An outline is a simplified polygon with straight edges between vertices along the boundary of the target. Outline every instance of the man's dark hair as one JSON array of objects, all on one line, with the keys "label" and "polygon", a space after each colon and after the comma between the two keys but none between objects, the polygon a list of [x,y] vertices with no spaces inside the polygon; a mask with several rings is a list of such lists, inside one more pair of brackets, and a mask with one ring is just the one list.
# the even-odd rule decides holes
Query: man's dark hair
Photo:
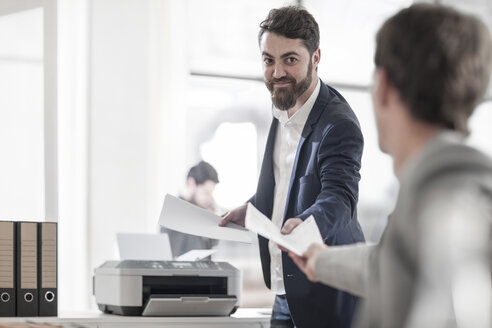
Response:
[{"label": "man's dark hair", "polygon": [[189,171],[187,178],[194,178],[196,185],[200,185],[204,183],[209,180],[219,184],[218,176],[217,172],[213,166],[208,163],[204,161],[200,161],[197,165],[193,166]]},{"label": "man's dark hair", "polygon": [[488,84],[492,67],[492,43],[486,26],[478,18],[460,13],[448,7],[429,4],[417,4],[401,11],[386,21],[377,34],[375,60],[376,67],[385,69],[389,79],[398,91],[402,100],[408,107],[413,117],[425,122],[442,125],[449,129],[468,133],[467,122],[473,111],[482,99]]},{"label": "man's dark hair", "polygon": [[320,36],[318,24],[312,15],[306,10],[297,6],[289,6],[276,9],[272,9],[265,20],[260,23],[260,29],[258,37],[258,41],[260,44],[262,36],[266,32],[271,32],[292,39],[302,39],[304,44],[311,56],[319,47],[319,42]]}]

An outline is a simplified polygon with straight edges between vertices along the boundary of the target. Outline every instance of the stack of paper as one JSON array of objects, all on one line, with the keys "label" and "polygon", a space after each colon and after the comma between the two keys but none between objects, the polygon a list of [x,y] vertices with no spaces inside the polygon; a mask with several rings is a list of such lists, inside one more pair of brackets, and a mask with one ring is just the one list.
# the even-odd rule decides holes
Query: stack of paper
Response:
[{"label": "stack of paper", "polygon": [[252,205],[248,202],[245,223],[246,229],[238,225],[231,223],[224,227],[217,226],[222,218],[206,210],[170,195],[166,195],[159,221],[159,224],[170,229],[186,233],[210,238],[251,243],[252,237],[248,230],[253,232],[273,241],[299,255],[302,255],[312,243],[323,243],[322,238],[317,225],[313,217],[311,216],[293,230],[290,234],[286,235],[281,234],[280,229],[275,224]]}]

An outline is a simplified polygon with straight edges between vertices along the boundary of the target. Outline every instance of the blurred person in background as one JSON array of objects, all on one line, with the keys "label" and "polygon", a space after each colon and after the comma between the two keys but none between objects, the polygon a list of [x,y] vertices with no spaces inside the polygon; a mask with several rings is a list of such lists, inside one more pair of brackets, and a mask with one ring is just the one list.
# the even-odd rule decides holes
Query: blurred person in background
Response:
[{"label": "blurred person in background", "polygon": [[[377,34],[375,60],[376,69],[372,94],[381,150],[393,157],[395,173],[400,183],[398,201],[379,244],[370,246],[364,244],[330,247],[314,243],[302,257],[289,252],[289,255],[310,279],[365,297],[357,318],[357,327],[393,328],[398,327],[492,327],[492,288],[491,284],[492,252],[492,160],[480,152],[465,144],[468,120],[483,97],[490,78],[492,67],[492,42],[486,26],[477,18],[465,15],[447,7],[428,4],[417,4],[401,11],[386,21]],[[283,233],[290,233],[295,226],[284,227]]]},{"label": "blurred person in background", "polygon": [[[321,56],[319,45],[319,27],[313,16],[303,8],[291,6],[271,10],[268,16],[261,24],[258,39],[262,58],[265,85],[271,94],[273,119],[268,137],[256,194],[249,201],[273,222],[279,230],[290,222],[301,222],[312,215],[320,229],[324,242],[329,245],[339,245],[365,241],[357,216],[358,186],[363,146],[363,139],[358,120],[351,108],[340,93],[320,80],[317,71]],[[259,246],[264,280],[267,287],[276,294],[271,320],[271,327],[292,327],[309,328],[324,327],[341,328],[350,326],[358,298],[348,293],[317,283],[311,283],[286,254],[273,243],[259,235]],[[231,221],[244,226],[246,204],[224,214],[221,226]]]},{"label": "blurred person in background", "polygon": [[[188,173],[185,189],[180,196],[180,198],[190,203],[215,213],[216,211],[216,206],[213,194],[217,183],[219,183],[218,174],[214,167],[205,161],[201,161],[191,168]],[[173,257],[179,256],[193,249],[210,249],[218,244],[218,240],[188,234],[161,227],[161,233],[167,233],[169,237]]]}]

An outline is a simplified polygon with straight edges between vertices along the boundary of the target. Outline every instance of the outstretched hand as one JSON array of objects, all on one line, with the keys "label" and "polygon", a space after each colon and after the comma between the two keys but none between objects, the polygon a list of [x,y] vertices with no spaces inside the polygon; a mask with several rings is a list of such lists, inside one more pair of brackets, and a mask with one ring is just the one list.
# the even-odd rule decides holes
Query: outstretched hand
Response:
[{"label": "outstretched hand", "polygon": [[219,226],[223,226],[227,225],[227,223],[231,222],[239,225],[243,227],[245,226],[245,218],[247,206],[247,204],[244,204],[236,208],[221,215],[222,219],[219,223]]},{"label": "outstretched hand", "polygon": [[323,244],[319,243],[314,243],[309,246],[307,251],[302,255],[304,256],[299,256],[289,250],[288,255],[293,261],[306,275],[310,281],[315,282],[319,282],[319,278],[317,276],[315,272],[315,267],[316,261],[319,255],[327,246]]}]

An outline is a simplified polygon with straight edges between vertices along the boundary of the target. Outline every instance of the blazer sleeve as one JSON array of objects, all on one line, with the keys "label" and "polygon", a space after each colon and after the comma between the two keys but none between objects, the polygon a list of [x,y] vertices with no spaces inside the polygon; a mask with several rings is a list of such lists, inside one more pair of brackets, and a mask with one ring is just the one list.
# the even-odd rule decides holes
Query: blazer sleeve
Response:
[{"label": "blazer sleeve", "polygon": [[356,209],[358,198],[358,185],[360,178],[360,171],[363,146],[363,138],[358,123],[352,120],[343,119],[327,127],[316,155],[318,167],[319,180],[321,185],[321,190],[314,203],[298,216],[304,220],[313,214],[322,236],[325,241],[346,227],[352,220],[356,220]]},{"label": "blazer sleeve", "polygon": [[367,289],[369,278],[369,266],[371,254],[375,251],[377,245],[372,246],[362,243],[356,244],[330,247],[322,251],[316,261],[315,266],[315,272],[321,282],[337,289],[349,292],[355,295],[363,297],[367,295]]}]

